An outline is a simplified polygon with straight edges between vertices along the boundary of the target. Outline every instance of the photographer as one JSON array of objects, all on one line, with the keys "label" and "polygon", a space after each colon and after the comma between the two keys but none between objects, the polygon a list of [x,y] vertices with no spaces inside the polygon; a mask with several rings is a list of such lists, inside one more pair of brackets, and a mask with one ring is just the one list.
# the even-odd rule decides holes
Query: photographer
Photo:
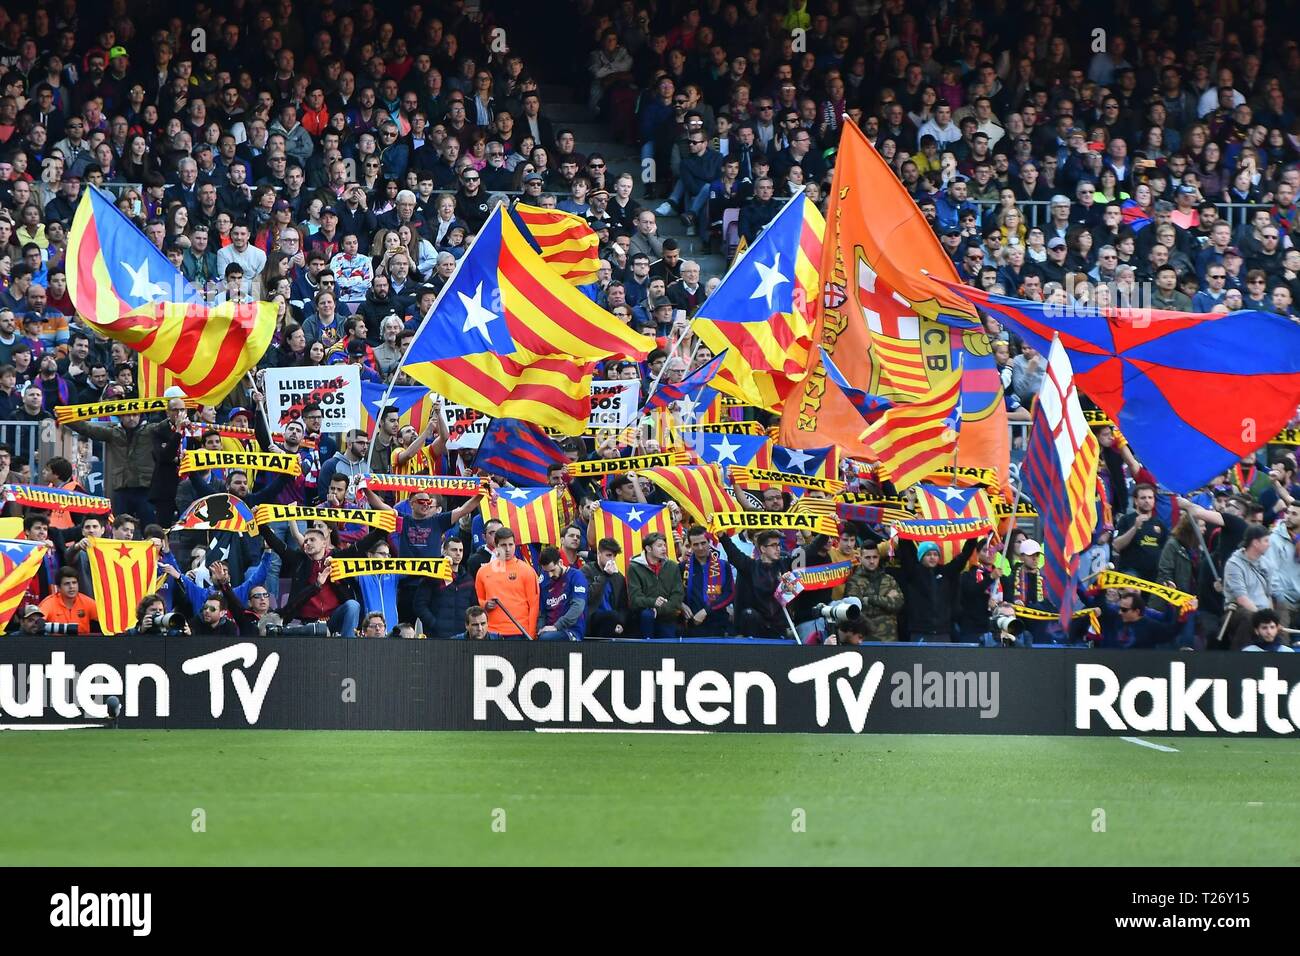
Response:
[{"label": "photographer", "polygon": [[159,594],[152,593],[145,595],[137,605],[136,623],[124,633],[129,636],[139,636],[148,634],[159,635],[171,635],[186,634],[190,633],[188,622],[183,615],[176,613],[169,614],[166,610],[163,598]]},{"label": "photographer", "polygon": [[27,605],[23,610],[18,633],[23,636],[45,636],[45,617],[40,608],[34,605]]}]

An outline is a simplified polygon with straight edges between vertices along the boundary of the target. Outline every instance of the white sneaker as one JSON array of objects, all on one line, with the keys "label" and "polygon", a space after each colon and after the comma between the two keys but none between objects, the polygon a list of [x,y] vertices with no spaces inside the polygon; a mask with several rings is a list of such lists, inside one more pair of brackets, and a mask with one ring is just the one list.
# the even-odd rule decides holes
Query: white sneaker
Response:
[{"label": "white sneaker", "polygon": [[671,203],[667,201],[661,203],[655,210],[657,216],[669,216],[674,213],[674,209]]}]

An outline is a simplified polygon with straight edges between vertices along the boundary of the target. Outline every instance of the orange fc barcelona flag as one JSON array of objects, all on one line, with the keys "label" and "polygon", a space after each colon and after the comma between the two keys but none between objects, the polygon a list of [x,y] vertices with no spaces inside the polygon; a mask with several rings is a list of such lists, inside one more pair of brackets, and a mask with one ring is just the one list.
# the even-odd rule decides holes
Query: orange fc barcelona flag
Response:
[{"label": "orange fc barcelona flag", "polygon": [[[974,310],[963,298],[931,281],[928,275],[958,281],[956,271],[918,207],[857,126],[846,122],[842,130],[826,221],[821,270],[823,300],[812,337],[831,357],[853,387],[900,404],[913,403],[928,393],[956,368],[961,367],[962,423],[959,458],[962,464],[996,469],[1005,485],[1009,451],[1004,399],[991,345]],[[808,375],[797,384],[783,411],[780,434],[782,444],[798,447],[838,445],[850,456],[875,461],[879,457],[861,442],[862,418],[842,391],[828,382],[819,350],[811,350]]]}]

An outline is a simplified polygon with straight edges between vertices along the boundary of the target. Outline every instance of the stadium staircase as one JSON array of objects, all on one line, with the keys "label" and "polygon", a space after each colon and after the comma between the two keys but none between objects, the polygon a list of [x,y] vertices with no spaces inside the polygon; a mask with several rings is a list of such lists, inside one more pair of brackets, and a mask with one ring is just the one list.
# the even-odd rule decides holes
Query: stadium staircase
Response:
[{"label": "stadium staircase", "polygon": [[[574,132],[578,150],[586,155],[596,151],[604,156],[608,165],[607,182],[611,183],[624,172],[631,173],[636,181],[633,196],[643,207],[656,208],[662,200],[644,200],[645,185],[641,182],[640,155],[636,147],[614,141],[610,130],[595,118],[584,101],[577,100],[572,88],[561,85],[543,85],[541,91],[545,114],[551,119],[556,129],[569,128]],[[678,243],[683,260],[692,259],[700,264],[702,285],[712,276],[721,276],[726,270],[726,259],[718,252],[716,242],[712,254],[703,253],[703,240],[699,237],[687,237],[680,215],[658,217],[659,235],[664,238],[673,237]]]}]

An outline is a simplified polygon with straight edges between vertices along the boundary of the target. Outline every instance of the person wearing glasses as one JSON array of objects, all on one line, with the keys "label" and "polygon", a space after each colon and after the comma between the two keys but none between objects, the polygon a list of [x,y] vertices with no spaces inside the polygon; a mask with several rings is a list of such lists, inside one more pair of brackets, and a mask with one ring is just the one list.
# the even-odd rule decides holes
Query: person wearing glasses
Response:
[{"label": "person wearing glasses", "polygon": [[460,177],[461,185],[456,194],[456,217],[464,222],[471,232],[477,233],[482,227],[488,216],[490,209],[488,193],[482,188],[481,173],[471,167],[463,170]]},{"label": "person wearing glasses", "polygon": [[609,190],[606,181],[607,163],[602,154],[592,153],[587,159],[585,169],[586,176],[591,180],[593,192],[599,190]]}]

